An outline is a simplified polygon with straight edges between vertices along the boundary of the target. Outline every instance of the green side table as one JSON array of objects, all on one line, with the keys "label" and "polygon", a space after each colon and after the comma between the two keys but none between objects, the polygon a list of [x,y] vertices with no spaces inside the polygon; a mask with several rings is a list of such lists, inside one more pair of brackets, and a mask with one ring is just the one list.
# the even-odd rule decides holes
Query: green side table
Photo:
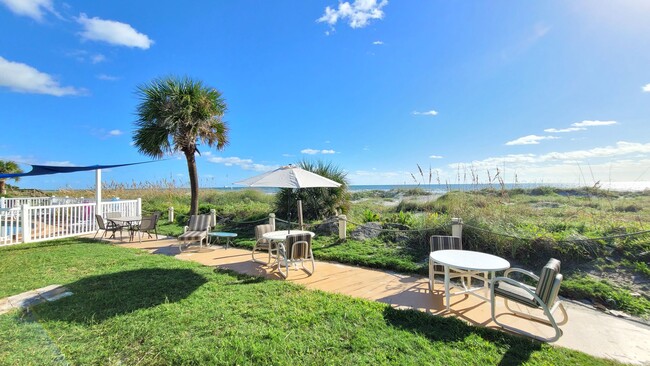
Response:
[{"label": "green side table", "polygon": [[210,238],[215,237],[218,245],[220,242],[220,238],[226,238],[226,249],[228,249],[231,242],[231,238],[233,238],[237,237],[237,233],[221,232],[211,232],[207,234]]}]

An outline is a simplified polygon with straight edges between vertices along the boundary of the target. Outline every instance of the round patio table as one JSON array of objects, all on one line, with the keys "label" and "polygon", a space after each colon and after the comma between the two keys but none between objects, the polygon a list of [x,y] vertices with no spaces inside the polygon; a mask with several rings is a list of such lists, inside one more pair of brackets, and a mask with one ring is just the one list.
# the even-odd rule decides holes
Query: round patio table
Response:
[{"label": "round patio table", "polygon": [[279,231],[275,231],[264,233],[263,236],[266,240],[267,239],[275,241],[281,241],[285,240],[287,235],[300,234],[310,234],[312,238],[315,236],[315,233],[309,231],[299,230],[290,230],[292,231],[285,230],[281,230]]},{"label": "round patio table", "polygon": [[[430,261],[444,266],[445,280],[444,279],[446,307],[450,311],[450,297],[463,294],[470,294],[478,297],[486,301],[490,300],[474,292],[481,288],[467,288],[464,281],[461,281],[463,287],[463,291],[452,294],[450,292],[450,268],[462,272],[464,276],[478,279],[484,282],[484,288],[486,288],[490,277],[494,277],[495,272],[510,268],[510,263],[506,260],[500,257],[486,253],[464,250],[439,250],[430,253]],[[433,289],[433,274],[431,270],[429,281]],[[479,277],[477,273],[486,273],[486,277]]]}]

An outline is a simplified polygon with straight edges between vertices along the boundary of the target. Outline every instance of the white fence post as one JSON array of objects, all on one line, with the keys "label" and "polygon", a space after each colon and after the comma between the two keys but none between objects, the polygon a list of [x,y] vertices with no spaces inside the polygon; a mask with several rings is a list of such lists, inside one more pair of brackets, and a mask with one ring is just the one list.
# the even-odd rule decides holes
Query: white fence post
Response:
[{"label": "white fence post", "polygon": [[0,197],[0,208],[5,208],[6,203],[6,199],[4,197]]},{"label": "white fence post", "polygon": [[142,200],[141,198],[137,198],[136,209],[136,216],[141,216],[142,214]]},{"label": "white fence post", "polygon": [[21,206],[22,235],[22,242],[27,243],[31,241],[31,212],[29,204],[25,204]]},{"label": "white fence post", "polygon": [[462,234],[463,222],[461,218],[452,218],[452,236],[460,237],[462,242]]},{"label": "white fence post", "polygon": [[168,221],[169,223],[173,223],[174,221],[174,207],[170,206],[168,209]]},{"label": "white fence post", "polygon": [[215,227],[217,223],[216,216],[216,209],[210,209],[210,214],[212,222],[212,227]]},{"label": "white fence post", "polygon": [[346,233],[347,229],[346,225],[347,223],[347,219],[346,215],[339,215],[338,217],[339,237],[341,239],[346,239]]},{"label": "white fence post", "polygon": [[269,216],[269,223],[271,226],[273,231],[275,231],[275,215],[274,213],[270,213]]}]

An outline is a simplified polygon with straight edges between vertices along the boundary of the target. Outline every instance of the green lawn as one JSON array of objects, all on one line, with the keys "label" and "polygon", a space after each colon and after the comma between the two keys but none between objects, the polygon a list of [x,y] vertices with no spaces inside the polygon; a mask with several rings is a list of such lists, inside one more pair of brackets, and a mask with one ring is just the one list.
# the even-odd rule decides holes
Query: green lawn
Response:
[{"label": "green lawn", "polygon": [[53,242],[0,248],[0,298],[51,284],[64,284],[75,294],[55,302],[35,306],[30,313],[14,312],[0,316],[0,364],[14,365],[45,364],[158,365],[162,364],[317,365],[396,364],[403,365],[477,365],[562,364],[583,365],[616,364],[574,351],[542,344],[494,330],[469,326],[455,319],[437,317],[415,311],[394,310],[389,305],[310,290],[287,282],[267,280],[235,274],[164,256],[77,239],[70,239]]}]

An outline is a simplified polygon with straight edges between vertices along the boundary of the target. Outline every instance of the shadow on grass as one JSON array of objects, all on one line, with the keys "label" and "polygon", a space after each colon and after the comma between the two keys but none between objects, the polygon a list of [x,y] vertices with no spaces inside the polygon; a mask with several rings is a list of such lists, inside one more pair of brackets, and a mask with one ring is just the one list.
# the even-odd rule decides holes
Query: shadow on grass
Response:
[{"label": "shadow on grass", "polygon": [[40,305],[35,310],[40,318],[46,319],[89,324],[103,321],[118,315],[125,314],[141,309],[154,307],[161,304],[177,302],[187,297],[207,281],[204,277],[188,269],[167,269],[149,268],[87,277],[65,285],[74,295],[53,302]]},{"label": "shadow on grass", "polygon": [[422,335],[433,342],[457,342],[462,341],[469,336],[474,334],[495,345],[501,349],[506,349],[499,365],[519,365],[529,360],[531,354],[541,349],[541,343],[524,338],[513,336],[491,329],[470,326],[457,319],[434,316],[414,310],[399,310],[388,306],[384,311],[384,318],[387,324],[400,329]]},{"label": "shadow on grass", "polygon": [[267,279],[263,277],[257,276],[252,276],[247,274],[243,274],[234,270],[230,269],[222,268],[215,268],[214,271],[216,273],[227,274],[236,278],[237,281],[228,285],[240,285],[261,283],[267,281]]}]

